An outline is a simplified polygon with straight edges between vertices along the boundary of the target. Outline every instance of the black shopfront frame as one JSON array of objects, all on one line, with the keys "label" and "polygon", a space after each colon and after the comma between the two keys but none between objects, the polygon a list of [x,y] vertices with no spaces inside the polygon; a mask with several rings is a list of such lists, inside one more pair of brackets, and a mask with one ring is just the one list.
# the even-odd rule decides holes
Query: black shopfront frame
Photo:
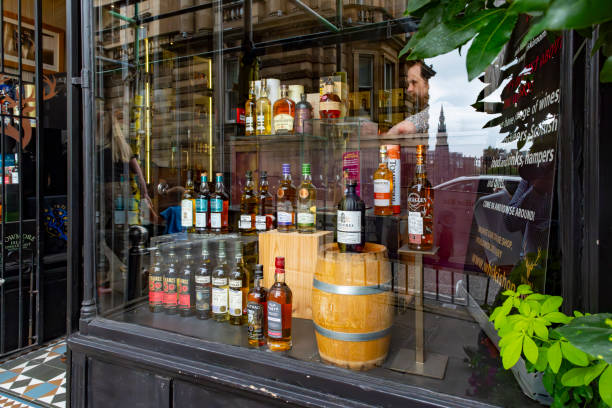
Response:
[{"label": "black shopfront frame", "polygon": [[[94,66],[93,2],[67,0],[68,75],[72,79],[68,90],[69,116],[69,207],[71,218],[69,233],[68,327],[69,331],[69,398],[72,407],[91,407],[109,403],[115,406],[133,406],[136,401],[152,407],[190,406],[207,402],[212,406],[235,404],[254,406],[294,405],[301,406],[434,406],[475,407],[489,405],[470,399],[434,392],[424,387],[404,385],[358,373],[345,373],[325,365],[289,359],[215,342],[209,342],[134,324],[96,317],[94,247],[95,227],[93,171],[94,92],[91,79]],[[612,247],[612,209],[606,204],[612,191],[605,185],[612,172],[608,158],[612,152],[612,142],[601,135],[610,134],[612,119],[601,114],[612,101],[610,86],[600,84],[598,74],[602,62],[598,57],[588,58],[594,39],[585,41],[575,33],[564,33],[561,80],[561,121],[556,196],[558,227],[558,244],[561,255],[561,289],[567,311],[578,309],[592,312],[612,310],[610,299],[604,290],[612,286],[612,276],[606,268],[612,261],[608,248]],[[340,47],[343,35],[353,36],[358,34],[342,32],[328,35],[322,40]],[[246,35],[243,50],[256,53],[264,44],[252,44],[252,38]],[[386,23],[370,29],[393,32],[393,24]],[[297,41],[314,41],[308,38],[287,39],[285,44]],[[248,17],[251,1],[245,1],[245,13]],[[412,24],[407,19],[395,24]],[[283,46],[283,40],[269,46]]]}]

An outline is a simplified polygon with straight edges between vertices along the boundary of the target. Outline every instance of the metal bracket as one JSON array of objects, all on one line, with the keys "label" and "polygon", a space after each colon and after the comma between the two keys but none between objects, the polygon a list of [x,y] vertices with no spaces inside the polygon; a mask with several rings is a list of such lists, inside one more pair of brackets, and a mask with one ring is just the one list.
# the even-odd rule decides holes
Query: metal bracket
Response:
[{"label": "metal bracket", "polygon": [[81,71],[80,84],[82,88],[90,88],[90,72],[88,69],[84,68]]},{"label": "metal bracket", "polygon": [[71,80],[72,85],[81,85],[82,81],[81,82],[81,77],[72,77]]}]

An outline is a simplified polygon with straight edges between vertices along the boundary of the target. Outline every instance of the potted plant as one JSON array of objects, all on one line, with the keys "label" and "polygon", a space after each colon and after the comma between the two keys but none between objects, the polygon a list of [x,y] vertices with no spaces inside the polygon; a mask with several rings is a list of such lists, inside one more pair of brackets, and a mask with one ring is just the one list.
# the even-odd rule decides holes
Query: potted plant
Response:
[{"label": "potted plant", "polygon": [[520,358],[524,357],[528,371],[542,373],[542,383],[553,399],[552,407],[601,407],[612,406],[612,314],[606,313],[591,315],[574,312],[573,318],[559,311],[563,301],[561,297],[534,293],[529,285],[520,285],[516,291],[508,290],[502,293],[506,298],[501,306],[495,309],[489,319],[494,325],[500,338],[499,347],[504,369],[510,369],[518,363]]}]

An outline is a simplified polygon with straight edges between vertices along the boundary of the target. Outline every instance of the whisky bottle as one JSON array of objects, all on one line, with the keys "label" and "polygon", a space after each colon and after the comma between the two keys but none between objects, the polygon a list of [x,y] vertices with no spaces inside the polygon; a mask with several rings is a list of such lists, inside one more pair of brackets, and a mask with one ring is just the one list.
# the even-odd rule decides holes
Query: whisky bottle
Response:
[{"label": "whisky bottle", "polygon": [[266,303],[267,291],[263,286],[263,265],[259,264],[255,266],[254,287],[248,292],[247,300],[248,341],[250,345],[258,346],[262,346],[266,343],[265,338],[267,318],[267,308]]},{"label": "whisky bottle", "polygon": [[201,177],[201,181],[200,185],[199,192],[195,201],[195,229],[196,233],[204,234],[207,231],[209,226],[210,202],[210,192],[208,184],[208,178],[206,174],[202,173]]},{"label": "whisky bottle", "polygon": [[374,215],[392,215],[393,211],[391,200],[393,188],[393,174],[389,169],[387,163],[387,150],[385,145],[380,146],[380,161],[378,169],[375,172],[373,177],[374,191]]},{"label": "whisky bottle", "polygon": [[161,312],[163,309],[164,292],[163,285],[163,261],[162,254],[159,248],[155,248],[153,254],[154,262],[149,272],[149,310],[154,313]]},{"label": "whisky bottle", "polygon": [[271,119],[272,109],[270,101],[268,97],[267,83],[265,79],[261,79],[261,83],[260,98],[256,102],[256,135],[267,135],[271,134]]},{"label": "whisky bottle", "polygon": [[197,318],[202,320],[210,318],[211,312],[211,285],[212,267],[208,247],[208,241],[203,241],[202,244],[201,259],[199,268],[195,273],[195,313]]},{"label": "whisky bottle", "polygon": [[365,245],[365,203],[361,199],[356,192],[357,180],[349,180],[347,183],[347,191],[345,197],[338,203],[337,220],[337,241],[340,252],[363,252]]},{"label": "whisky bottle", "polygon": [[341,101],[339,96],[335,94],[334,89],[334,85],[332,79],[328,78],[325,84],[323,89],[323,93],[320,98],[319,107],[319,114],[322,119],[339,118],[341,113]]},{"label": "whisky bottle", "polygon": [[276,271],[275,274],[275,282],[268,292],[267,299],[267,306],[268,322],[267,326],[268,344],[269,349],[273,351],[278,351],[289,350],[292,346],[291,330],[292,324],[292,292],[285,282],[285,261],[283,257],[276,257],[275,262]]},{"label": "whisky bottle", "polygon": [[194,305],[192,291],[193,267],[192,263],[193,259],[191,254],[192,248],[191,244],[189,242],[185,247],[185,252],[182,269],[177,283],[178,285],[178,304],[179,314],[184,317],[190,316],[192,313],[193,303]]},{"label": "whisky bottle", "polygon": [[225,241],[220,241],[218,251],[218,262],[212,273],[212,314],[215,321],[223,322],[228,320],[228,274],[229,276],[225,250]]},{"label": "whisky bottle", "polygon": [[274,103],[273,110],[273,128],[275,134],[293,134],[293,129],[295,113],[295,104],[292,100],[288,98],[288,89],[287,85],[281,85],[281,98]]},{"label": "whisky bottle", "polygon": [[274,200],[272,196],[269,192],[269,186],[267,178],[267,172],[263,171],[260,177],[258,204],[258,209],[256,217],[256,228],[257,232],[261,232],[273,229],[274,227]]},{"label": "whisky bottle", "polygon": [[256,104],[255,85],[254,81],[251,80],[249,90],[249,97],[245,104],[245,136],[251,136],[255,135],[256,111]]},{"label": "whisky bottle", "polygon": [[306,94],[301,93],[301,101],[296,104],[296,109],[294,121],[294,132],[302,134],[312,134],[312,108],[311,104],[307,101]]},{"label": "whisky bottle", "polygon": [[253,179],[252,171],[246,171],[246,182],[244,190],[241,196],[239,227],[239,231],[244,235],[251,235],[255,233],[256,221],[258,206],[258,198],[254,190],[255,186]]},{"label": "whisky bottle", "polygon": [[277,213],[277,224],[279,232],[290,232],[295,231],[296,188],[292,183],[290,169],[290,164],[282,164],[282,176],[281,183],[277,191],[276,209]]},{"label": "whisky bottle", "polygon": [[164,300],[164,308],[166,313],[170,315],[176,314],[177,310],[177,304],[178,300],[177,291],[178,265],[178,259],[174,251],[174,246],[172,243],[169,249],[167,261],[165,265],[164,277],[163,278]]},{"label": "whisky bottle", "polygon": [[229,197],[225,191],[223,180],[223,173],[216,173],[216,180],[215,191],[211,196],[210,203],[211,201],[211,212],[210,217],[211,231],[218,234],[223,234],[228,232],[228,221],[229,201]]},{"label": "whisky bottle", "polygon": [[297,228],[299,233],[312,233],[316,231],[316,189],[312,183],[311,170],[311,165],[308,163],[302,163],[302,182],[298,190],[297,207]]},{"label": "whisky bottle", "polygon": [[188,169],[187,174],[187,178],[185,186],[185,190],[182,197],[181,206],[181,224],[182,228],[187,230],[187,232],[195,232],[194,221],[196,209],[195,206],[195,199],[194,184],[192,178],[192,171]]},{"label": "whisky bottle", "polygon": [[246,317],[245,313],[246,309],[247,296],[249,288],[249,276],[243,263],[242,252],[242,242],[236,241],[235,265],[229,275],[229,323],[235,325],[240,325],[245,323]]},{"label": "whisky bottle", "polygon": [[417,145],[416,169],[413,183],[408,192],[408,223],[409,247],[414,250],[430,250],[433,246],[433,216],[434,190],[426,175],[425,145]]}]

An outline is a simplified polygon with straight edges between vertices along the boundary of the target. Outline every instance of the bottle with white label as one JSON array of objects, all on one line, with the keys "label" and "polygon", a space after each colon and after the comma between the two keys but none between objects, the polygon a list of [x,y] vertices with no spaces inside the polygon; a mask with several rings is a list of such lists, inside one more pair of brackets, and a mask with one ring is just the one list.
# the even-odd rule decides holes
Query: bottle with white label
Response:
[{"label": "bottle with white label", "polygon": [[347,191],[345,197],[338,203],[337,220],[337,229],[336,229],[338,245],[340,252],[362,252],[365,247],[365,203],[356,193],[357,180],[348,180],[347,185]]},{"label": "bottle with white label", "polygon": [[255,135],[256,111],[256,105],[255,82],[250,80],[249,94],[249,98],[245,104],[245,136],[251,136]]},{"label": "bottle with white label", "polygon": [[295,111],[295,102],[288,98],[288,89],[287,85],[281,85],[281,98],[276,101],[273,106],[273,128],[275,134],[292,134],[293,130]]},{"label": "bottle with white label", "polygon": [[255,225],[257,232],[262,232],[273,229],[275,216],[274,215],[275,210],[274,205],[274,199],[269,192],[269,185],[266,171],[262,171],[260,177],[258,200],[258,208]]},{"label": "bottle with white label", "polygon": [[272,109],[270,100],[268,98],[268,90],[267,81],[263,78],[261,82],[260,98],[257,99],[256,104],[256,135],[267,135],[271,134],[272,130],[271,122],[272,116]]},{"label": "bottle with white label", "polygon": [[199,267],[196,271],[194,276],[195,286],[195,313],[197,318],[202,320],[211,318],[211,293],[212,285],[211,281],[212,275],[212,266],[208,248],[209,244],[207,240],[202,242],[201,259]]},{"label": "bottle with white label", "polygon": [[187,178],[185,186],[185,190],[182,197],[181,206],[181,224],[182,228],[188,232],[195,232],[195,227],[194,223],[195,215],[195,201],[194,184],[192,178],[192,174],[191,170],[187,170]]},{"label": "bottle with white label", "polygon": [[282,165],[282,177],[280,185],[277,191],[276,201],[277,223],[278,232],[293,232],[296,228],[295,220],[296,202],[296,187],[292,184],[291,173],[291,165],[286,163]]},{"label": "bottle with white label", "polygon": [[297,205],[297,228],[299,233],[314,233],[316,230],[316,189],[312,183],[311,170],[311,165],[308,163],[302,163],[302,182],[298,190]]},{"label": "bottle with white label", "polygon": [[258,206],[258,198],[255,192],[255,185],[253,179],[252,171],[246,171],[246,182],[245,187],[241,196],[240,205],[240,209],[239,230],[242,235],[253,235],[256,231],[256,221]]},{"label": "bottle with white label", "polygon": [[247,296],[249,288],[249,275],[243,262],[242,249],[242,243],[239,241],[236,242],[235,265],[229,275],[229,323],[235,325],[241,325],[246,323],[246,310]]},{"label": "bottle with white label", "polygon": [[201,234],[206,233],[209,227],[210,201],[210,192],[208,184],[208,176],[203,172],[201,176],[200,190],[195,201],[195,232]]},{"label": "bottle with white label", "polygon": [[227,321],[229,317],[228,313],[229,299],[229,276],[225,248],[225,241],[219,241],[218,256],[218,262],[212,273],[212,315],[214,320],[221,322]]},{"label": "bottle with white label", "polygon": [[393,173],[389,170],[387,162],[387,149],[385,145],[380,146],[380,161],[378,169],[375,172],[373,177],[374,191],[374,215],[392,215],[393,213],[392,201],[393,181]]},{"label": "bottle with white label", "polygon": [[14,166],[11,173],[11,184],[19,184],[19,172],[18,157],[18,153],[14,153]]}]

